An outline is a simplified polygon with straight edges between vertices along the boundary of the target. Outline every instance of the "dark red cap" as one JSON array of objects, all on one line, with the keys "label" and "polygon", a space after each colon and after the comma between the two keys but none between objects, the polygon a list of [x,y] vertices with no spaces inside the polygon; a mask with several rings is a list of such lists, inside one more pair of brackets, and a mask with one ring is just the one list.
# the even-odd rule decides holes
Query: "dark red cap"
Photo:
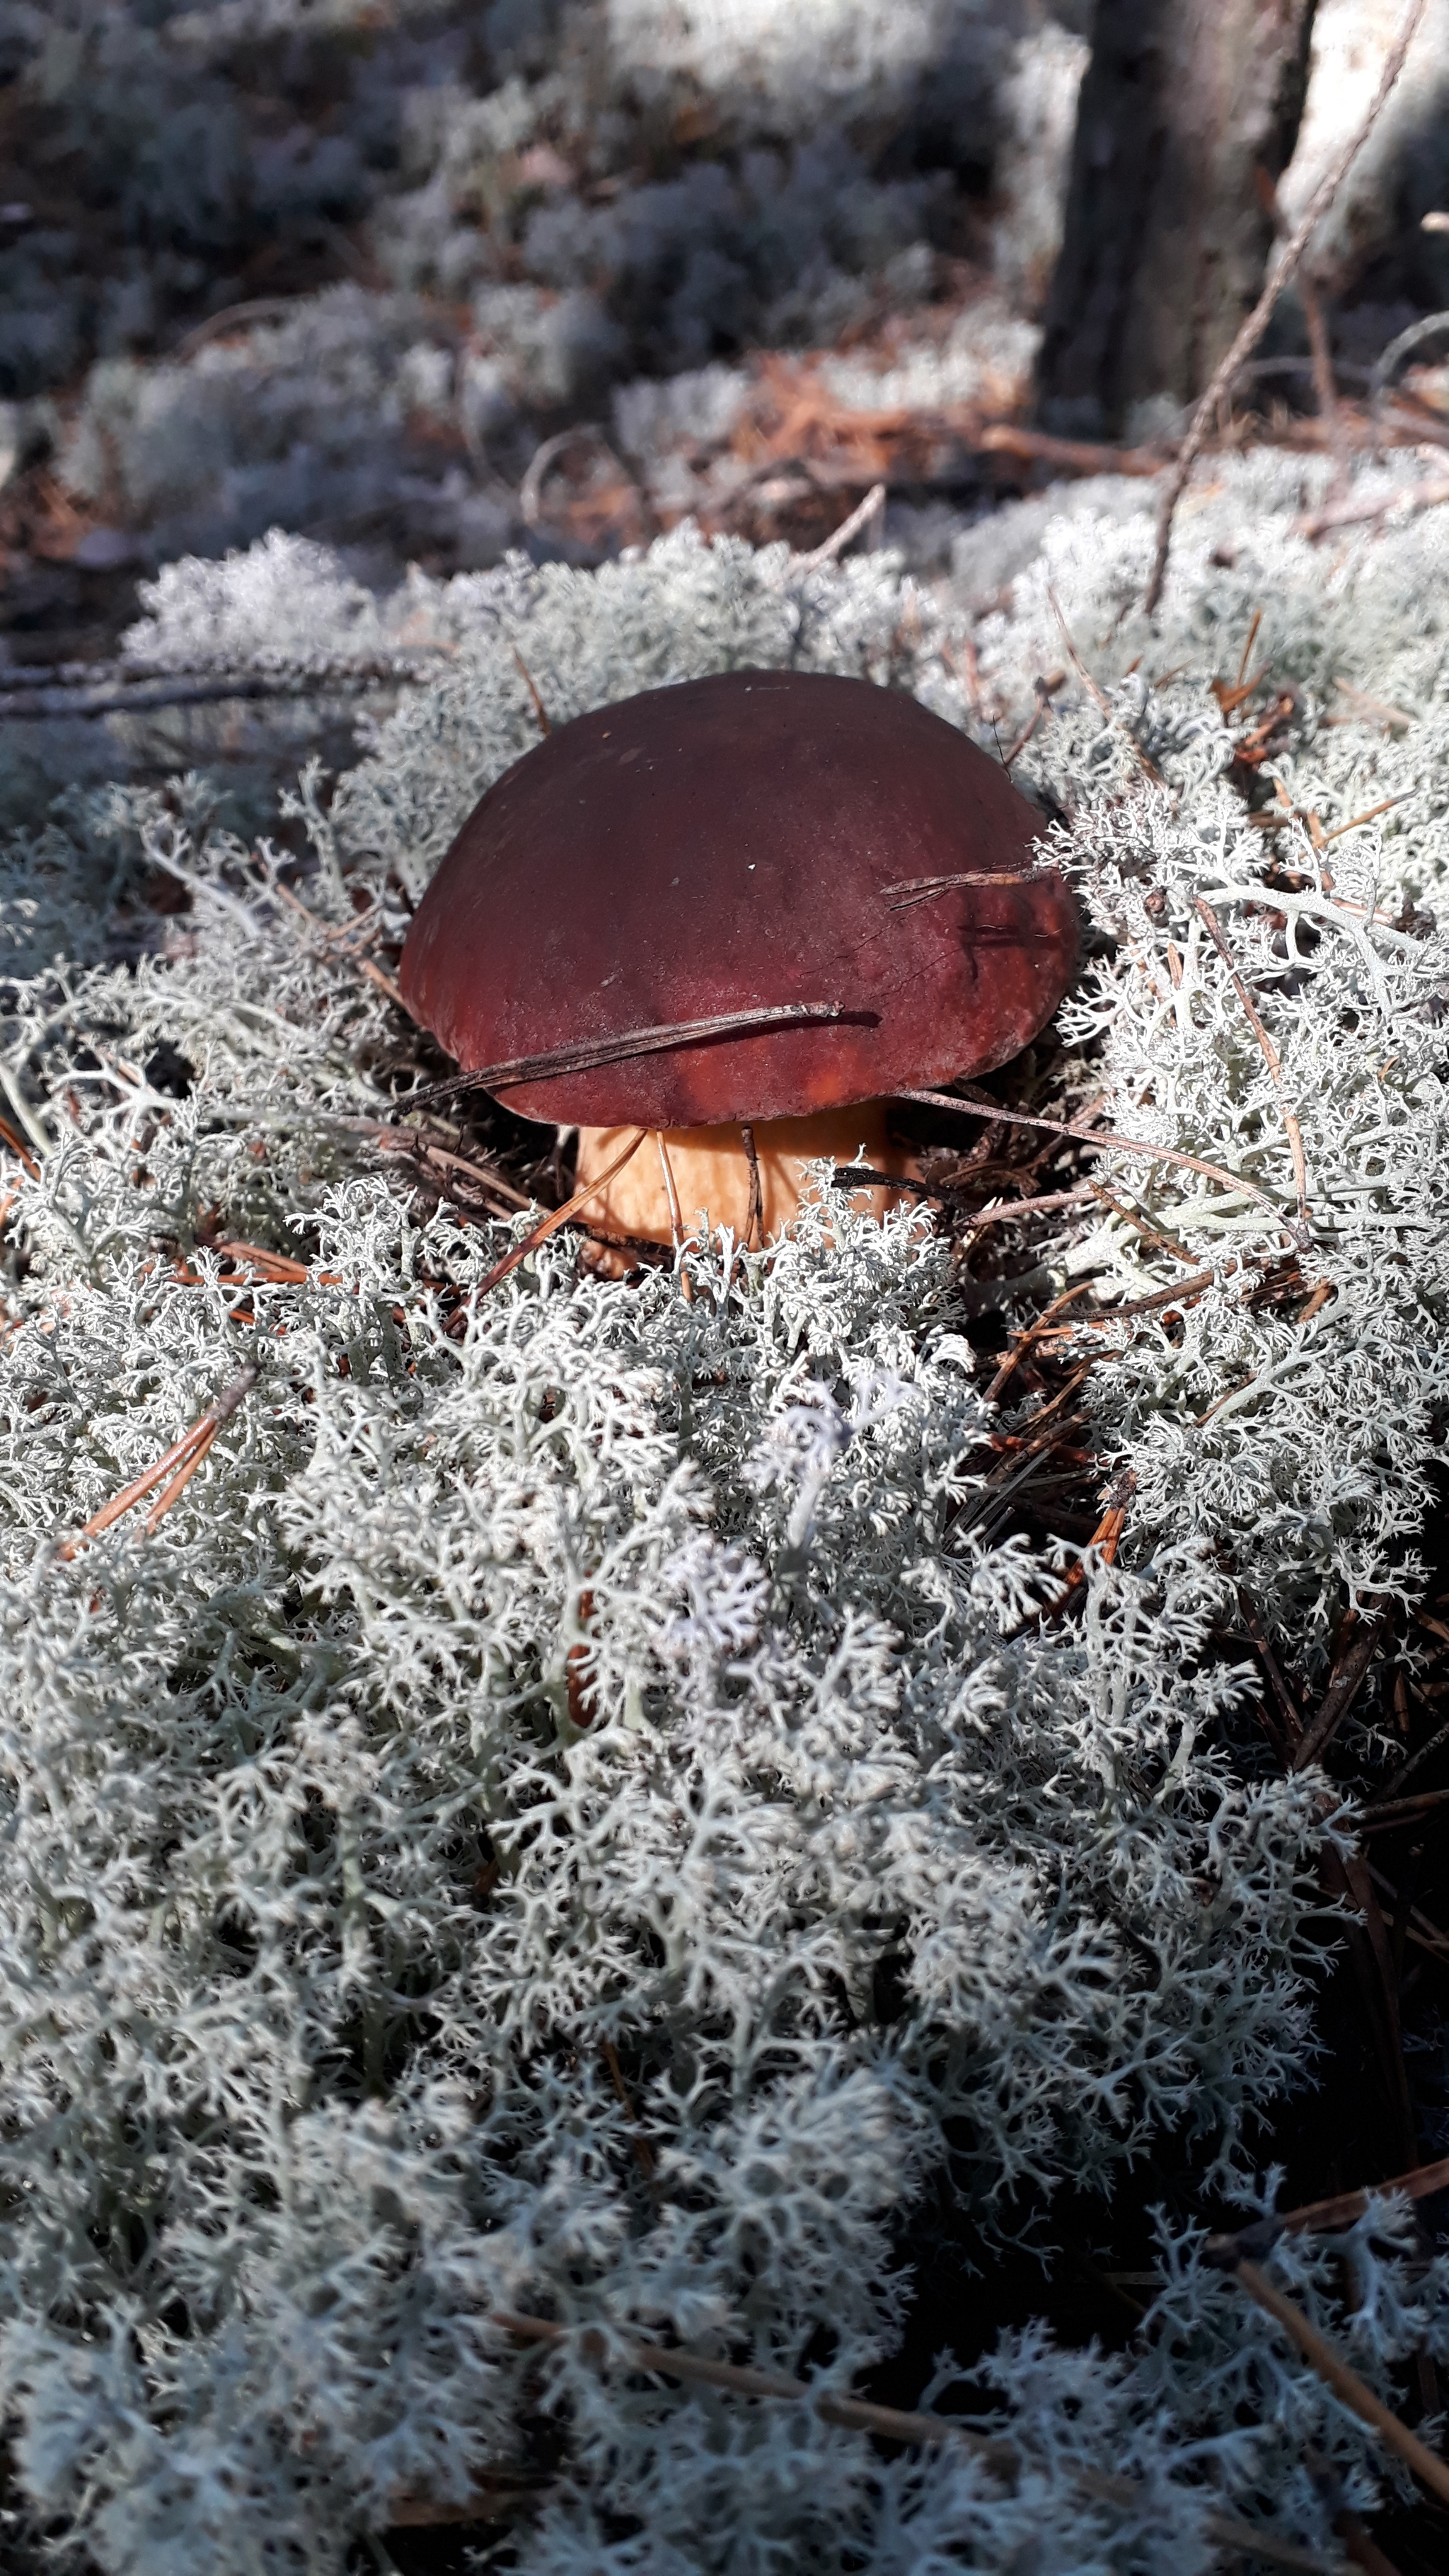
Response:
[{"label": "dark red cap", "polygon": [[[418,908],[398,973],[408,1008],[465,1070],[485,1070],[577,1045],[726,1014],[801,1005],[838,1011],[839,1018],[712,1036],[608,1064],[495,1085],[510,1108],[537,1120],[672,1127],[788,1116],[980,1073],[1013,1057],[1042,1028],[1069,986],[1079,961],[1079,916],[1062,878],[1034,861],[1042,820],[994,761],[911,697],[857,679],[744,670],[650,691],[575,719],[538,744],[488,790],[462,829]],[[923,898],[897,890],[921,879],[974,874],[1016,880],[946,887]]]}]

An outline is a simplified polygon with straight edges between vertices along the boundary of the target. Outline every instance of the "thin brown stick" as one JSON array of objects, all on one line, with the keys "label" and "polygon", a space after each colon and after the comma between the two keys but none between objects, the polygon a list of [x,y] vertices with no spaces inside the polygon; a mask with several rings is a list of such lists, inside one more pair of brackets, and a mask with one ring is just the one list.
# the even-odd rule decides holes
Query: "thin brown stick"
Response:
[{"label": "thin brown stick", "polygon": [[1053,1193],[1048,1193],[997,1204],[988,1204],[971,1214],[969,1221],[973,1231],[1021,1216],[1035,1215],[1086,1203],[1092,1193],[1085,1187]]},{"label": "thin brown stick", "polygon": [[1327,443],[1334,460],[1328,495],[1330,503],[1346,489],[1351,475],[1350,451],[1345,437],[1334,372],[1331,348],[1317,281],[1305,265],[1300,274],[1298,292],[1308,331],[1315,393]]},{"label": "thin brown stick", "polygon": [[1240,689],[1244,686],[1254,645],[1262,622],[1263,611],[1260,605],[1254,612],[1238,669],[1235,686]]},{"label": "thin brown stick", "polygon": [[[100,1510],[71,1539],[60,1543],[55,1553],[61,1561],[71,1561],[86,1541],[99,1535],[143,1499],[197,1451],[197,1465],[219,1431],[236,1410],[259,1376],[258,1364],[250,1361],[189,1430],[149,1469]],[[152,1520],[175,1498],[170,1487]],[[175,1492],[181,1491],[185,1477],[175,1484]]]},{"label": "thin brown stick", "polygon": [[1045,696],[1039,696],[1035,709],[1022,730],[1002,757],[1002,766],[1009,771],[1022,750],[1028,745],[1038,728],[1044,715],[1049,712],[1050,702]]},{"label": "thin brown stick", "polygon": [[1122,737],[1139,767],[1153,784],[1164,785],[1161,773],[1136,739],[1131,730],[1113,708],[1107,695],[1088,668],[1079,652],[1054,589],[1048,586],[1048,598],[1057,619],[1069,657],[1088,691],[1111,727]]},{"label": "thin brown stick", "polygon": [[745,1248],[763,1249],[763,1205],[760,1167],[753,1125],[744,1121],[740,1128],[741,1140],[749,1171],[749,1198],[745,1237]]},{"label": "thin brown stick", "polygon": [[1418,790],[1410,790],[1384,799],[1324,835],[1323,846],[1372,820],[1401,803],[1410,799]]},{"label": "thin brown stick", "polygon": [[890,906],[894,910],[905,909],[945,891],[977,885],[998,886],[1021,886],[1058,873],[1053,866],[1039,865],[1019,870],[967,872],[900,881],[880,889],[882,898],[905,896],[909,900]]},{"label": "thin brown stick", "polygon": [[1191,1170],[1235,1192],[1242,1192],[1266,1209],[1291,1235],[1297,1231],[1268,1193],[1238,1174],[1177,1149],[1136,1140],[1108,1130],[1095,1130],[1006,1109],[994,1101],[976,1101],[937,1091],[902,1089],[897,1096],[930,1106],[1052,1133],[1099,1150],[1119,1150]]},{"label": "thin brown stick", "polygon": [[[586,2329],[578,2340],[587,2359],[600,2365],[615,2357],[626,2369],[683,2383],[715,2387],[739,2396],[809,2403],[824,2422],[914,2446],[963,2445],[1005,2479],[1018,2475],[1024,2462],[1017,2445],[1007,2439],[982,2435],[958,2420],[924,2412],[907,2412],[835,2394],[783,2373],[766,2372],[622,2337],[612,2345],[602,2332]],[[1220,2543],[1309,2576],[1329,2576],[1328,2564],[1319,2556],[1235,2516],[1210,2509],[1205,2526]],[[546,2319],[495,2311],[485,2320],[515,2343],[555,2348],[569,2340],[569,2330]],[[1109,2502],[1133,2505],[1142,2492],[1136,2480],[1083,2466],[1074,2473],[1074,2484],[1086,2495]],[[475,2504],[426,2511],[428,2521],[464,2521],[478,2513]],[[408,2520],[425,2519],[422,2508],[409,2512]]]},{"label": "thin brown stick", "polygon": [[683,1239],[682,1216],[671,1163],[662,1131],[655,1130],[655,1139],[670,1212],[672,1240],[676,1250]]},{"label": "thin brown stick", "polygon": [[834,561],[867,525],[883,517],[887,495],[886,483],[879,481],[872,486],[863,499],[823,543],[807,553],[795,557],[791,567],[792,574],[815,569]]},{"label": "thin brown stick", "polygon": [[39,1167],[29,1150],[16,1132],[5,1119],[0,1118],[0,1141],[19,1158],[30,1177],[39,1178]]},{"label": "thin brown stick", "polygon": [[1240,1612],[1283,1718],[1291,1749],[1302,1741],[1304,1730],[1302,1714],[1281,1670],[1265,1625],[1250,1594],[1239,1583],[1235,1588]]},{"label": "thin brown stick", "polygon": [[1015,1339],[1013,1348],[998,1368],[983,1399],[988,1404],[997,1402],[1007,1382],[1033,1345],[1061,1311],[1090,1291],[1091,1281],[1083,1281],[1062,1293],[1023,1331]]},{"label": "thin brown stick", "polygon": [[1387,1620],[1382,1610],[1370,1610],[1363,1618],[1351,1642],[1335,1668],[1319,1710],[1308,1725],[1295,1752],[1293,1769],[1301,1771],[1319,1758],[1346,1717],[1387,1632]]},{"label": "thin brown stick", "polygon": [[375,985],[393,1005],[411,1019],[406,1003],[395,981],[367,957],[357,957],[352,961],[358,971]]},{"label": "thin brown stick", "polygon": [[1426,0],[1410,0],[1398,35],[1385,61],[1378,87],[1360,123],[1324,174],[1256,304],[1199,399],[1166,486],[1159,509],[1154,559],[1143,603],[1144,613],[1154,615],[1160,600],[1167,567],[1175,512],[1222,401],[1227,397],[1236,376],[1261,339],[1281,294],[1295,275],[1312,238],[1369,135],[1396,84],[1425,10]]},{"label": "thin brown stick", "polygon": [[1300,1226],[1306,1230],[1309,1220],[1306,1161],[1301,1129],[1295,1113],[1287,1106],[1280,1055],[1235,964],[1223,932],[1211,907],[1200,897],[1194,897],[1195,906],[1223,960],[1283,1104],[1281,1113],[1290,1148],[1297,1194]]},{"label": "thin brown stick", "polygon": [[[1449,2188],[1449,2155],[1429,2164],[1416,2167],[1380,2183],[1351,2190],[1275,2216],[1262,2224],[1271,2225],[1277,2233],[1334,2232],[1353,2225],[1365,2215],[1372,2201],[1400,2193],[1414,2202]],[[1209,2239],[1211,2247],[1228,2244],[1233,2239]],[[1253,2235],[1256,2229],[1242,2232]]]},{"label": "thin brown stick", "polygon": [[387,1144],[387,1150],[406,1150],[415,1153],[422,1160],[465,1175],[487,1193],[491,1193],[504,1211],[526,1209],[535,1203],[502,1175],[427,1138],[409,1128],[381,1128],[376,1131],[381,1143],[396,1137],[405,1141],[396,1149]]},{"label": "thin brown stick", "polygon": [[260,1272],[274,1284],[306,1284],[311,1276],[307,1264],[242,1240],[222,1239],[209,1244],[206,1248],[219,1256],[245,1263]]},{"label": "thin brown stick", "polygon": [[567,1222],[627,1164],[651,1131],[643,1127],[636,1130],[630,1141],[596,1178],[579,1190],[561,1207],[548,1215],[485,1276],[475,1293],[480,1299],[510,1275],[524,1259]]},{"label": "thin brown stick", "polygon": [[[911,2444],[936,2444],[957,2439],[1008,2476],[1019,2466],[1019,2454],[1013,2444],[979,2435],[947,2418],[922,2412],[909,2412],[812,2388],[808,2383],[783,2373],[767,2372],[629,2338],[613,2350],[626,2369],[720,2389],[739,2396],[808,2402],[826,2422]],[[548,2320],[497,2311],[487,2320],[516,2342],[556,2346],[568,2340],[567,2330]],[[610,2358],[610,2344],[601,2332],[587,2330],[580,2340],[588,2359],[603,2363]]]},{"label": "thin brown stick", "polygon": [[1408,514],[1449,501],[1449,480],[1441,478],[1399,488],[1374,498],[1348,496],[1294,522],[1294,533],[1314,539],[1339,526],[1370,523],[1400,512]]},{"label": "thin brown stick", "polygon": [[551,1050],[469,1070],[407,1096],[403,1106],[409,1109],[427,1106],[475,1088],[494,1091],[612,1064],[725,1035],[832,1022],[846,1015],[839,1004],[793,1003],[711,1015],[697,1020],[639,1028],[604,1038],[579,1040]]},{"label": "thin brown stick", "polygon": [[551,735],[553,726],[536,683],[516,645],[511,644],[510,648],[514,660],[528,690],[541,731],[545,737]]},{"label": "thin brown stick", "polygon": [[1292,2300],[1288,2299],[1255,2263],[1241,2257],[1227,2264],[1248,2295],[1284,2329],[1306,2360],[1348,2409],[1370,2425],[1430,2491],[1449,2503],[1449,2463],[1426,2447],[1356,2374]]},{"label": "thin brown stick", "polygon": [[1449,1740],[1449,1723],[1442,1727],[1415,1753],[1404,1763],[1375,1800],[1370,1801],[1365,1813],[1369,1815],[1377,1813],[1381,1805],[1398,1794],[1404,1781]]},{"label": "thin brown stick", "polygon": [[1143,1237],[1159,1246],[1190,1269],[1194,1258],[1182,1245],[1155,1226],[1139,1211],[1127,1205],[1102,1183],[1091,1182],[1091,1193]]},{"label": "thin brown stick", "polygon": [[1364,1813],[1360,1826],[1360,1834],[1371,1834],[1396,1828],[1425,1814],[1449,1800],[1449,1787],[1421,1793],[1402,1800],[1387,1801]]},{"label": "thin brown stick", "polygon": [[624,2078],[616,2044],[606,2036],[600,2044],[614,2091],[633,2133],[631,2137],[631,2152],[637,2165],[646,2178],[652,2181],[657,2169],[653,2149],[639,2126],[637,2110]]},{"label": "thin brown stick", "polygon": [[219,1425],[212,1423],[195,1445],[190,1454],[164,1489],[148,1515],[144,1526],[146,1536],[151,1536],[204,1462],[216,1437]]},{"label": "thin brown stick", "polygon": [[1003,1643],[1013,1643],[1032,1628],[1053,1622],[1073,1601],[1086,1582],[1086,1555],[1096,1548],[1101,1563],[1109,1566],[1114,1563],[1127,1517],[1127,1505],[1136,1487],[1136,1477],[1129,1471],[1114,1489],[1115,1499],[1110,1499],[1075,1565],[1069,1570],[1064,1585],[1053,1599],[1040,1605],[1003,1635]]}]

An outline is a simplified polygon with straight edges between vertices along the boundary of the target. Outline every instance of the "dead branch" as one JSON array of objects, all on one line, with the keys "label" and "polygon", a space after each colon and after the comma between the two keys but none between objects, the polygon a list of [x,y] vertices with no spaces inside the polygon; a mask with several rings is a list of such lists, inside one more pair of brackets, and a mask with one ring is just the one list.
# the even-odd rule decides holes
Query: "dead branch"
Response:
[{"label": "dead branch", "polygon": [[637,1151],[651,1130],[641,1127],[616,1157],[591,1181],[575,1193],[564,1205],[547,1216],[489,1272],[479,1284],[475,1294],[480,1299],[505,1279],[538,1247],[567,1222],[623,1168]]},{"label": "dead branch", "polygon": [[1294,532],[1313,539],[1339,526],[1368,523],[1400,513],[1404,515],[1449,501],[1449,480],[1437,479],[1399,488],[1373,499],[1352,496],[1329,502],[1320,510],[1294,521]]},{"label": "dead branch", "polygon": [[1236,2252],[1232,2239],[1219,2260],[1223,2268],[1232,2272],[1248,2295],[1283,2328],[1312,2367],[1344,2405],[1374,2430],[1430,2491],[1449,2503],[1449,2463],[1427,2448],[1372,2391],[1303,2313],[1255,2264]]},{"label": "dead branch", "polygon": [[1382,1644],[1387,1625],[1385,1613],[1377,1608],[1365,1614],[1346,1651],[1336,1664],[1321,1706],[1308,1725],[1294,1755],[1294,1769],[1301,1771],[1319,1758],[1346,1717]]},{"label": "dead branch", "polygon": [[1098,1150],[1118,1150],[1192,1170],[1234,1192],[1241,1192],[1265,1208],[1290,1234],[1296,1234],[1295,1227],[1266,1192],[1242,1176],[1180,1150],[1125,1137],[1113,1131],[1093,1130],[1004,1108],[993,1101],[974,1100],[932,1090],[902,1090],[898,1096],[927,1106],[1028,1127],[1066,1138]]},{"label": "dead branch", "polygon": [[101,1534],[158,1486],[173,1469],[177,1470],[147,1519],[146,1530],[150,1534],[199,1467],[221,1428],[236,1410],[259,1376],[258,1363],[249,1361],[192,1427],[148,1470],[94,1515],[73,1538],[60,1544],[55,1553],[60,1561],[72,1560],[86,1541]]},{"label": "dead branch", "polygon": [[835,560],[863,529],[883,519],[887,493],[886,482],[876,481],[862,500],[824,542],[811,551],[795,557],[791,569],[795,572],[812,570]]},{"label": "dead branch", "polygon": [[496,1091],[627,1060],[730,1033],[832,1022],[845,1016],[840,1004],[802,1004],[771,1006],[714,1015],[692,1021],[638,1029],[595,1040],[581,1040],[551,1050],[468,1071],[406,1096],[405,1107],[424,1107],[474,1089]]},{"label": "dead branch", "polygon": [[[960,2443],[1004,2479],[1019,2477],[1024,2461],[1014,2442],[978,2433],[957,2419],[929,2413],[898,2410],[816,2388],[793,2376],[737,2365],[592,2329],[578,2338],[585,2357],[597,2367],[613,2360],[628,2371],[716,2389],[742,2397],[808,2404],[823,2422],[915,2447]],[[1210,2509],[1205,2522],[1214,2540],[1308,2576],[1330,2576],[1326,2562],[1319,2556],[1235,2516]],[[546,2319],[495,2311],[486,2321],[516,2344],[555,2348],[570,2341],[569,2329]],[[1132,2505],[1142,2492],[1134,2479],[1083,2466],[1072,2474],[1081,2493],[1102,2501]],[[459,2521],[481,2518],[488,2508],[480,2502],[420,2509],[417,2498],[399,2499],[406,2520]]]},{"label": "dead branch", "polygon": [[1370,134],[1401,73],[1410,46],[1424,14],[1426,0],[1410,0],[1398,36],[1385,62],[1378,88],[1358,126],[1324,174],[1264,290],[1197,403],[1160,503],[1154,559],[1143,601],[1144,613],[1154,615],[1160,600],[1168,562],[1174,514],[1218,410],[1238,372],[1258,344],[1281,295],[1294,276],[1318,226]]}]

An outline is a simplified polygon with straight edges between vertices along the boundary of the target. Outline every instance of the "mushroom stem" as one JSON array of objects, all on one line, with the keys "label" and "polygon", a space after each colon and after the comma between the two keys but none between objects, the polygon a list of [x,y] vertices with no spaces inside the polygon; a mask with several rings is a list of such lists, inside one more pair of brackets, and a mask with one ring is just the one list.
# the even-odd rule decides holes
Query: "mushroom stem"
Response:
[{"label": "mushroom stem", "polygon": [[[710,1228],[727,1227],[739,1242],[764,1244],[787,1231],[799,1211],[808,1164],[824,1158],[843,1165],[860,1160],[905,1180],[913,1171],[909,1153],[890,1140],[887,1101],[874,1100],[800,1117],[663,1130],[661,1157],[638,1155],[590,1197],[589,1217],[601,1232],[671,1244],[682,1220],[684,1232],[694,1232],[702,1215]],[[580,1126],[576,1182],[581,1190],[600,1177],[628,1131],[621,1128]],[[881,1217],[902,1195],[889,1187],[866,1186],[850,1195],[851,1207]]]}]

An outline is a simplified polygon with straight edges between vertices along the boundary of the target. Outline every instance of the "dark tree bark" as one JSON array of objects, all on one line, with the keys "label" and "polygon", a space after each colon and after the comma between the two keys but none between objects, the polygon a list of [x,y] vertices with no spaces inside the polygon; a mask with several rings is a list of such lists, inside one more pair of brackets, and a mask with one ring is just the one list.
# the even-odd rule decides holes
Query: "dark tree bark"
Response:
[{"label": "dark tree bark", "polygon": [[1060,258],[1048,302],[1037,380],[1039,417],[1051,429],[1098,437],[1151,429],[1139,407],[1152,405],[1164,418],[1199,395],[1261,289],[1273,236],[1272,187],[1293,150],[1303,106],[1315,0],[1097,0],[1091,54],[1080,97]]}]

